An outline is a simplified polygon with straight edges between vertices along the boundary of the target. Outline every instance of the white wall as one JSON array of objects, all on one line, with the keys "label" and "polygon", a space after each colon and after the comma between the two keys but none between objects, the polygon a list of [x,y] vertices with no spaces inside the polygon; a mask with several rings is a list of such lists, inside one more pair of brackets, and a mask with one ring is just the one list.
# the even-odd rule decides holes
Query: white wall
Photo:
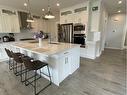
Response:
[{"label": "white wall", "polygon": [[100,32],[100,52],[104,50],[105,46],[106,36],[107,28],[108,24],[107,26],[108,22],[108,13],[104,3],[102,2],[101,6],[101,10],[100,13],[101,11],[100,22],[99,28]]},{"label": "white wall", "polygon": [[118,49],[122,49],[123,47],[123,40],[124,42],[123,38],[125,37],[122,37],[126,35],[124,35],[125,31],[125,16],[127,15],[123,14],[113,14],[115,15],[110,15],[108,21],[108,28],[106,40],[106,48]]}]

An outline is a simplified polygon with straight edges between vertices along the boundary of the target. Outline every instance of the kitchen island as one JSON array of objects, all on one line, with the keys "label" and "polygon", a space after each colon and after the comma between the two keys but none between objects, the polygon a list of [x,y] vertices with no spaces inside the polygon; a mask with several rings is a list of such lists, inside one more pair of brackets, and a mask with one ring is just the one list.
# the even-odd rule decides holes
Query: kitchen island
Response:
[{"label": "kitchen island", "polygon": [[[46,41],[43,41],[41,47],[38,46],[38,43],[26,42],[21,42],[13,44],[11,47],[16,50],[20,51],[20,52],[29,56],[33,58],[38,59],[42,61],[44,61],[48,63],[50,68],[51,75],[52,81],[55,85],[59,86],[61,82],[71,74],[73,73],[79,68],[80,64],[80,46],[76,44],[64,43],[54,43],[50,44]],[[47,69],[45,68],[44,68],[41,70],[45,73],[47,73]],[[44,75],[41,75],[44,77],[48,79],[49,78]]]}]

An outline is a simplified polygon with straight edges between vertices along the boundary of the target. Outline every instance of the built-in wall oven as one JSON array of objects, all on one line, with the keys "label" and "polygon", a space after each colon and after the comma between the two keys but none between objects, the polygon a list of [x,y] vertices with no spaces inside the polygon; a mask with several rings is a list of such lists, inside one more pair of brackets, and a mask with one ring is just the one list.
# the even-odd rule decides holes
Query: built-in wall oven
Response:
[{"label": "built-in wall oven", "polygon": [[85,47],[85,37],[86,39],[85,30],[85,25],[81,24],[82,23],[78,23],[74,25],[74,34],[73,32],[74,42],[76,44],[81,44],[81,47]]},{"label": "built-in wall oven", "polygon": [[77,44],[81,44],[81,46],[85,46],[85,38],[86,38],[85,34],[74,34],[74,43]]}]

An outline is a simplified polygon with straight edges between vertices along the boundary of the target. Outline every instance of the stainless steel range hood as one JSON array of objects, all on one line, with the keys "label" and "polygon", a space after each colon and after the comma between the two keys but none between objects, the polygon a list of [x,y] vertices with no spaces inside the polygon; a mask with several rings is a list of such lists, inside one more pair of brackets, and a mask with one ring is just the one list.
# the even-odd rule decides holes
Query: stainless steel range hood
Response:
[{"label": "stainless steel range hood", "polygon": [[21,11],[18,12],[20,24],[20,29],[28,29],[28,22],[26,21],[27,19],[28,13],[24,12],[19,12]]}]

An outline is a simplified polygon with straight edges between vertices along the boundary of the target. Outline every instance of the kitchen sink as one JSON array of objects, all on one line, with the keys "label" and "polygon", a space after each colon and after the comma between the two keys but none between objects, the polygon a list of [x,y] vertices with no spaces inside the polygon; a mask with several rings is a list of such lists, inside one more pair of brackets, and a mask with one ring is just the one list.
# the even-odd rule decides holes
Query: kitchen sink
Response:
[{"label": "kitchen sink", "polygon": [[38,43],[38,41],[31,41],[28,43]]},{"label": "kitchen sink", "polygon": [[57,42],[52,42],[49,44],[57,44],[57,45],[61,43]]}]

